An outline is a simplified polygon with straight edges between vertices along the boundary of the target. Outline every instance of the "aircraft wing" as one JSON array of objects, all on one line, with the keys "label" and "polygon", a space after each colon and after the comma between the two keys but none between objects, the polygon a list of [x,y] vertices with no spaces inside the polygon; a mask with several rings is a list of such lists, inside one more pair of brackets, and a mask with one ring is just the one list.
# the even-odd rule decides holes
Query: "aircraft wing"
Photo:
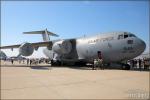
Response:
[{"label": "aircraft wing", "polygon": [[13,48],[17,48],[21,45],[11,45],[9,46],[1,46],[0,49],[6,49]]},{"label": "aircraft wing", "polygon": [[[51,46],[52,46],[52,41],[47,41],[49,42],[41,42],[31,43],[32,46],[36,48],[37,47]],[[0,46],[0,49],[9,49],[18,48],[23,44],[17,44],[19,45],[14,45],[4,46]]]}]

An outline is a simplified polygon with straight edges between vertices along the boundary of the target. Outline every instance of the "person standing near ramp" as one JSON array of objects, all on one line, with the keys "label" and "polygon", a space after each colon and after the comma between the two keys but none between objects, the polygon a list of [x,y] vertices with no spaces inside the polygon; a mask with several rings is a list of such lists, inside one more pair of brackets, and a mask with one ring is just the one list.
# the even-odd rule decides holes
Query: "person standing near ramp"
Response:
[{"label": "person standing near ramp", "polygon": [[101,51],[98,51],[98,67],[102,69],[104,69],[102,56]]},{"label": "person standing near ramp", "polygon": [[96,59],[94,59],[94,63],[93,70],[96,69],[97,69],[98,66],[99,68],[98,64],[98,60]]}]

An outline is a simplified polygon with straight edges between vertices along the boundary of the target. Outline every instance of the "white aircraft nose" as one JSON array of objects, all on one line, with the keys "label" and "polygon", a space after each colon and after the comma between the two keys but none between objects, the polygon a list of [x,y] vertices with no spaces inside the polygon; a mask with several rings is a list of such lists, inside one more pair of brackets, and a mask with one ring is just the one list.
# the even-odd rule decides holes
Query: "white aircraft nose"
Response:
[{"label": "white aircraft nose", "polygon": [[140,39],[138,39],[137,46],[136,50],[137,49],[139,53],[139,54],[143,53],[146,47],[146,45],[144,41]]},{"label": "white aircraft nose", "polygon": [[129,59],[135,58],[136,57],[142,54],[144,51],[146,47],[146,45],[144,41],[138,38],[135,38],[132,46],[133,46],[133,49],[134,53],[128,53],[130,54],[126,56],[130,58]]},{"label": "white aircraft nose", "polygon": [[146,47],[146,43],[142,40],[140,40],[140,46],[143,51],[144,51]]}]

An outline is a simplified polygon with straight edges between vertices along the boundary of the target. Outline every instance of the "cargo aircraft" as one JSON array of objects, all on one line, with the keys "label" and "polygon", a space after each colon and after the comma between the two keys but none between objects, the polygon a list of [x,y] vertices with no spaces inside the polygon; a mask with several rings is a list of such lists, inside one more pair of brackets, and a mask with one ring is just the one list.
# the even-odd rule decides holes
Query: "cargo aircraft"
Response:
[{"label": "cargo aircraft", "polygon": [[[67,64],[71,63],[69,64],[86,63],[93,63],[93,60],[98,58],[98,52],[101,52],[102,60],[103,58],[104,63],[108,64],[111,63],[117,63],[131,59],[132,59],[140,55],[145,50],[146,46],[145,42],[133,34],[133,33],[121,31],[115,32],[110,32],[93,36],[82,37],[80,38],[65,39],[53,40],[51,41],[49,36],[54,36],[58,37],[58,35],[48,31],[46,28],[45,30],[37,31],[24,32],[24,34],[42,34],[43,40],[43,42],[29,43],[26,42],[21,44],[6,46],[1,46],[0,48],[3,49],[8,49],[19,48],[19,52],[18,56],[22,55],[23,56],[30,56],[35,51],[33,50],[38,50],[39,47],[45,47],[42,52],[54,62],[52,64],[56,63]],[[126,69],[130,69],[130,66],[127,64],[122,64],[122,68]]]}]

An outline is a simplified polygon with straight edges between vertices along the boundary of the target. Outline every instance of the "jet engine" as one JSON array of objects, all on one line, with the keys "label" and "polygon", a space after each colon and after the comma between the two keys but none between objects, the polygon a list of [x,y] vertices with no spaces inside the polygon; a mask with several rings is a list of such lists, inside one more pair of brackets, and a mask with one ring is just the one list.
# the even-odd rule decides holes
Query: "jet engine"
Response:
[{"label": "jet engine", "polygon": [[72,45],[70,41],[67,41],[63,40],[61,41],[55,42],[52,47],[52,50],[57,53],[60,54],[66,54],[70,53],[72,49]]},{"label": "jet engine", "polygon": [[23,43],[19,48],[19,54],[23,56],[29,56],[33,53],[34,49],[31,44],[32,43]]}]

